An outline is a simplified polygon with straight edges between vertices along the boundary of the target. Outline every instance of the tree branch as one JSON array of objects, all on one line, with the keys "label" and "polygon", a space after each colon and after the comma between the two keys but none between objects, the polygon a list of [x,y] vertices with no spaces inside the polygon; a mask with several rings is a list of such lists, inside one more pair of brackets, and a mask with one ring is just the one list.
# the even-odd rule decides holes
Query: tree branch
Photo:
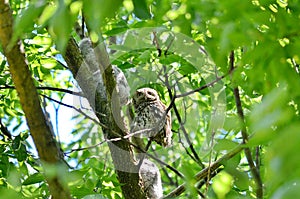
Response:
[{"label": "tree branch", "polygon": [[[194,176],[194,179],[198,182],[208,177],[212,172],[216,171],[219,167],[223,165],[230,159],[236,155],[241,151],[243,150],[243,145],[240,145],[238,146],[226,154],[210,165],[210,167],[207,167],[198,173]],[[166,196],[163,198],[173,198],[178,196],[183,193],[186,189],[186,183],[183,183],[183,184],[179,186],[174,190],[171,192]]]},{"label": "tree branch", "polygon": [[80,109],[68,104],[66,104],[57,100],[54,99],[43,94],[39,94],[42,96],[47,99],[57,103],[64,106],[72,109],[83,115],[85,115],[83,116],[91,120],[96,124],[97,124],[102,127],[105,128],[109,129],[108,128],[106,125],[105,125],[101,123],[95,119],[91,117],[85,113]]},{"label": "tree branch", "polygon": [[[246,147],[244,150],[251,172],[256,183],[256,195],[258,199],[264,198],[263,197],[263,185],[259,171],[257,167],[255,166],[250,149],[251,148]],[[238,115],[242,123],[242,127],[241,132],[244,144],[247,144],[248,140],[248,136],[246,126],[246,124],[242,107],[239,91],[238,86],[236,86],[233,91],[235,99],[237,110]],[[232,71],[235,67],[234,66],[234,51],[231,51],[229,59],[230,68]]]},{"label": "tree branch", "polygon": [[170,99],[172,99],[172,103],[171,104],[168,108],[170,109],[172,104],[172,106],[179,123],[180,127],[181,131],[182,130],[186,140],[192,153],[193,154],[196,161],[203,169],[205,167],[197,153],[193,145],[188,136],[188,134],[185,128],[178,110],[176,104],[175,105],[176,94],[173,95],[172,92],[171,85],[170,87],[168,75],[166,72],[165,65],[164,67],[165,76],[164,74],[165,79],[164,82],[167,88]]},{"label": "tree branch", "polygon": [[[145,150],[130,142],[128,140],[129,137],[133,136],[133,134],[130,134],[123,137],[119,137],[110,139],[106,139],[101,142],[91,146],[81,148],[73,149],[71,151],[64,153],[66,154],[73,153],[71,152],[86,150],[94,148],[99,146],[105,143],[112,142],[120,141],[122,140],[129,143],[131,145],[136,148],[141,152],[146,154],[148,156],[160,163],[162,165],[173,171],[175,173],[180,177],[183,178],[183,176],[180,172],[170,165],[169,165],[156,157],[150,154]],[[104,128],[108,129],[108,127],[87,115],[80,109],[79,109],[75,107],[56,100],[45,95],[41,94],[44,98],[48,99],[55,102],[59,104],[75,110],[76,111],[82,114],[87,118],[91,120],[100,126]],[[145,129],[138,132],[144,134],[145,132],[152,131],[152,127],[151,129]],[[118,134],[116,132],[112,132],[116,135]]]},{"label": "tree branch", "polygon": [[187,96],[195,93],[205,89],[211,86],[212,86],[221,80],[226,77],[233,72],[234,69],[231,70],[226,74],[219,77],[215,77],[217,78],[211,82],[208,83],[200,87],[188,92],[177,95],[175,95],[175,98],[179,98]]},{"label": "tree branch", "polygon": [[11,140],[12,139],[12,135],[11,134],[5,125],[4,126],[0,117],[0,131]]},{"label": "tree branch", "polygon": [[[76,80],[90,103],[95,105],[93,108],[100,122],[109,128],[102,128],[104,134],[109,140],[121,137],[127,135],[126,131],[121,129],[116,122],[120,122],[121,120],[119,103],[116,101],[117,106],[111,106],[112,100],[119,100],[117,99],[111,99],[111,95],[115,87],[115,81],[109,61],[107,53],[103,46],[99,48],[95,49],[99,60],[98,61],[101,66],[100,71],[104,74],[103,78],[106,89],[106,93],[107,99],[103,99],[102,95],[97,89],[93,91],[89,89],[95,87],[92,82],[87,81],[89,77],[82,73],[79,79]],[[135,162],[131,145],[125,140],[121,139],[114,142],[108,142],[108,144],[119,181],[121,185],[122,191],[126,199],[136,198],[141,199],[145,199],[146,197],[142,187],[141,186],[139,174]],[[77,75],[83,60],[75,40],[71,38],[68,43],[65,56],[64,57],[74,77],[78,77]]]},{"label": "tree branch", "polygon": [[[48,90],[62,92],[78,96],[83,96],[83,93],[81,92],[77,92],[66,89],[61,88],[57,88],[48,86],[37,86],[36,89],[39,90]],[[0,90],[5,89],[15,89],[15,87],[13,86],[7,85],[3,85],[5,86],[0,86]]]}]

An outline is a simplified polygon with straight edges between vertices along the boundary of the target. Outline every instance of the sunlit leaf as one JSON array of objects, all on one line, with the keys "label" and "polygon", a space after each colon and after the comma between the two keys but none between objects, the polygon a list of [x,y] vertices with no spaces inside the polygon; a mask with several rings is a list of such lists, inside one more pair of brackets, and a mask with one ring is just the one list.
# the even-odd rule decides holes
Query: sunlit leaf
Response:
[{"label": "sunlit leaf", "polygon": [[83,11],[86,18],[86,21],[89,26],[94,32],[99,33],[99,31],[101,27],[101,25],[103,25],[106,18],[110,18],[114,16],[116,12],[120,5],[122,5],[122,1],[120,0],[115,1],[95,0],[83,0]]},{"label": "sunlit leaf", "polygon": [[46,5],[47,5],[47,1],[42,0],[40,1],[36,1],[38,0],[30,2],[29,6],[25,9],[22,12],[16,19],[16,21],[14,25],[14,33],[12,39],[12,44],[16,42],[17,40],[23,33],[32,31],[34,28],[34,24],[35,24],[37,19],[43,11]]},{"label": "sunlit leaf", "polygon": [[225,198],[226,194],[230,191],[232,184],[233,179],[232,176],[227,173],[222,171],[216,178],[214,178],[213,182],[212,187],[214,191],[218,197],[219,198]]},{"label": "sunlit leaf", "polygon": [[59,1],[61,2],[55,6],[58,6],[56,11],[52,17],[51,16],[50,25],[50,29],[56,41],[57,49],[61,51],[62,52],[64,52],[66,47],[67,42],[68,42],[71,31],[71,30],[76,19],[75,17],[76,15],[70,11],[69,7],[63,1]]},{"label": "sunlit leaf", "polygon": [[145,0],[133,0],[132,3],[133,1],[134,9],[134,13],[138,18],[142,19],[146,19],[150,18],[150,14]]},{"label": "sunlit leaf", "polygon": [[23,185],[29,185],[42,182],[44,180],[44,176],[40,173],[35,173],[31,175],[22,182]]},{"label": "sunlit leaf", "polygon": [[225,139],[219,139],[218,141],[217,139],[217,143],[214,145],[214,149],[217,151],[228,150],[230,150],[234,148],[239,144],[231,140]]},{"label": "sunlit leaf", "polygon": [[255,133],[249,143],[250,145],[256,143],[256,144],[260,143],[261,144],[271,140],[275,135],[274,129],[278,128],[279,125],[284,125],[289,119],[292,115],[291,109],[288,108],[286,102],[287,98],[286,89],[284,88],[279,88],[274,90],[263,98],[262,103],[256,106],[252,112],[250,117],[252,130]]}]

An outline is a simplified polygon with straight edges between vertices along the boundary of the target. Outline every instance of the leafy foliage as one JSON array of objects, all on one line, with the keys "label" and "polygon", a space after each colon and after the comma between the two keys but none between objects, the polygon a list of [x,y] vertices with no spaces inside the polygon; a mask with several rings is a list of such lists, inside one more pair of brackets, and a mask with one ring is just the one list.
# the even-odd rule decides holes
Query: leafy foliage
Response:
[{"label": "leafy foliage", "polygon": [[[161,170],[165,195],[181,184],[186,183],[187,190],[178,198],[194,198],[201,193],[210,198],[254,198],[257,183],[244,153],[240,153],[227,160],[217,173],[211,173],[211,178],[198,182],[193,178],[199,171],[244,142],[241,132],[245,128],[250,138],[243,147],[249,147],[264,185],[264,197],[269,198],[296,198],[300,196],[299,185],[300,178],[298,149],[299,145],[299,108],[300,104],[299,79],[299,52],[300,44],[298,23],[300,19],[299,1],[270,1],[264,0],[242,1],[233,0],[229,1],[209,0],[193,1],[169,0],[165,1],[149,0],[87,1],[83,0],[65,1],[10,1],[15,17],[13,43],[20,39],[23,45],[27,60],[46,111],[53,106],[55,111],[49,111],[57,138],[68,133],[61,142],[66,161],[71,165],[70,172],[62,175],[68,183],[73,198],[87,198],[91,195],[96,194],[110,198],[122,198],[120,186],[113,168],[108,149],[98,123],[90,119],[95,117],[83,98],[54,88],[79,89],[61,56],[65,51],[68,40],[72,35],[79,43],[80,37],[75,27],[82,25],[83,18],[86,25],[81,28],[95,43],[103,38],[111,55],[111,62],[123,70],[131,87],[131,93],[141,87],[151,87],[157,90],[165,104],[170,105],[174,96],[175,102],[171,109],[173,121],[173,147],[166,149],[153,145],[149,153],[175,168],[186,177],[182,178],[177,174],[164,166]],[[25,122],[25,118],[11,79],[6,59],[1,55],[0,74],[0,116],[1,120],[0,161],[0,195],[6,198],[18,197],[29,198],[48,198],[49,193],[36,152]],[[65,113],[60,111],[65,104],[72,105],[67,108],[73,116],[71,132],[64,132],[58,118]],[[235,87],[240,87],[241,106],[245,116],[244,122],[237,114],[236,97],[233,92]],[[234,53],[234,70],[230,69],[229,53]],[[7,128],[12,137],[6,135],[2,126]],[[204,86],[215,81],[214,85]],[[74,108],[81,109],[79,113]]]}]

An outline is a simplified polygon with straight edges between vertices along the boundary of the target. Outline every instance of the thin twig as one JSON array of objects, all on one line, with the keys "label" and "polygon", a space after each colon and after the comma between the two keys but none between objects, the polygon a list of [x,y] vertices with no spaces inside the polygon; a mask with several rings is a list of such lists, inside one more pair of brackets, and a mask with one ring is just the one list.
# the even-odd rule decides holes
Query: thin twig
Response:
[{"label": "thin twig", "polygon": [[69,70],[68,66],[63,62],[59,59],[53,56],[47,58],[52,58],[53,59],[57,62],[64,68],[68,70]]},{"label": "thin twig", "polygon": [[165,57],[166,56],[168,52],[171,47],[171,45],[172,45],[175,38],[173,35],[172,39],[168,45],[164,53]]},{"label": "thin twig", "polygon": [[137,149],[141,152],[143,153],[147,156],[155,160],[156,161],[160,164],[166,167],[171,170],[175,173],[176,173],[176,175],[182,178],[184,178],[183,174],[182,174],[176,169],[170,165],[166,163],[158,158],[155,157],[155,155],[150,154],[146,151],[138,146],[132,143],[127,140],[125,140],[131,144],[129,145],[131,145]]},{"label": "thin twig", "polygon": [[155,45],[158,52],[158,57],[160,57],[162,53],[162,51],[159,45],[159,42],[158,41],[156,32],[154,30],[153,34],[154,38],[153,39],[153,44]]},{"label": "thin twig", "polygon": [[209,185],[209,181],[211,178],[211,174],[212,172],[210,168],[211,168],[212,156],[213,149],[214,145],[214,142],[215,130],[212,130],[211,143],[210,141],[211,145],[211,149],[209,153],[209,161],[207,169],[208,168],[207,178],[206,185],[206,194],[208,191]]},{"label": "thin twig", "polygon": [[[194,176],[194,178],[196,181],[197,182],[201,181],[206,178],[207,178],[209,172],[211,172],[211,173],[215,171],[219,168],[224,164],[230,159],[236,155],[241,151],[243,150],[243,145],[238,145],[238,146],[223,156],[213,163],[211,164],[210,168],[207,167],[202,170]],[[164,199],[169,198],[173,198],[178,196],[182,194],[186,189],[186,183],[183,183],[171,192],[166,196],[165,195]]]},{"label": "thin twig", "polygon": [[187,96],[195,93],[205,89],[211,86],[212,86],[227,76],[229,73],[228,74],[220,76],[221,77],[216,77],[216,79],[211,82],[204,85],[198,88],[191,91],[189,91],[185,93],[180,94],[175,96],[175,98],[179,98]]},{"label": "thin twig", "polygon": [[105,143],[117,141],[119,141],[122,139],[120,138],[115,138],[111,139],[106,139],[94,145],[88,146],[89,147],[85,147],[73,149],[69,150],[71,151],[65,152],[65,154],[69,154],[73,152],[86,150],[90,149],[95,148]]},{"label": "thin twig", "polygon": [[210,179],[212,179],[214,177],[224,169],[222,168],[218,168],[212,172],[208,172],[211,173],[197,184],[197,188],[200,189],[203,185],[207,184],[208,181],[209,183]]},{"label": "thin twig", "polygon": [[5,125],[4,126],[1,120],[1,117],[0,119],[0,130],[4,135],[8,137],[9,141],[10,140],[12,139],[12,135],[11,134]]},{"label": "thin twig", "polygon": [[[124,140],[129,143],[136,148],[141,152],[145,154],[158,162],[162,165],[167,167],[167,168],[171,170],[175,173],[180,177],[183,178],[183,176],[180,172],[170,165],[169,165],[161,160],[152,155],[148,153],[143,149],[142,149],[136,145],[128,141],[128,138],[131,136],[126,136],[117,138],[110,139],[106,139],[99,143],[95,144],[95,145],[83,148],[73,149],[71,151],[64,153],[66,154],[73,153],[71,152],[86,150],[97,147],[105,143],[110,142],[114,142],[122,140]],[[95,119],[85,114],[82,110],[75,107],[56,100],[49,97],[45,95],[41,94],[39,94],[45,98],[55,102],[59,104],[73,109],[82,114],[87,118],[91,120],[104,128],[109,129],[108,127],[103,124],[99,122]],[[116,132],[112,132],[113,134],[117,134]],[[146,129],[144,130],[148,130],[150,129]]]},{"label": "thin twig", "polygon": [[[61,88],[57,88],[48,86],[37,86],[36,89],[41,90],[46,90],[57,91],[66,93],[74,95],[83,97],[84,96],[82,92],[77,92],[66,89]],[[15,87],[13,86],[7,85],[3,85],[5,86],[0,86],[0,90],[5,89],[15,89]]]},{"label": "thin twig", "polygon": [[[173,109],[180,125],[181,130],[182,130],[185,137],[185,139],[186,139],[190,149],[192,152],[195,158],[197,163],[203,168],[205,167],[198,155],[196,151],[193,146],[193,145],[188,136],[188,134],[185,128],[178,110],[176,105],[173,101]],[[170,99],[174,99],[175,101],[176,96],[176,92],[173,96],[172,92],[172,88],[170,87],[168,74],[166,72],[164,75],[165,78],[164,83],[166,85]],[[166,71],[165,67],[164,65],[164,68]],[[174,91],[175,93],[175,88]]]},{"label": "thin twig", "polygon": [[91,120],[100,126],[104,128],[109,129],[107,126],[101,123],[95,119],[91,117],[82,111],[82,110],[71,105],[69,105],[54,99],[43,94],[39,94],[45,98],[55,102],[66,107],[73,109],[79,113],[83,115],[87,118]]},{"label": "thin twig", "polygon": [[[176,182],[175,183],[173,179],[169,174],[169,172],[165,169],[167,168],[163,167],[161,168],[163,172],[168,179],[170,183],[168,184],[173,185],[179,186],[178,185]],[[158,154],[156,152],[153,148],[151,148],[153,153],[156,158],[159,158]]]},{"label": "thin twig", "polygon": [[[197,162],[197,159],[190,153],[188,149],[184,144],[181,138],[179,142],[185,150],[185,152],[189,155],[187,156],[191,156],[189,157],[193,159],[191,160],[195,160],[193,161]],[[180,135],[179,132],[178,135]]]},{"label": "thin twig", "polygon": [[182,178],[184,178],[183,174],[182,174],[176,169],[170,165],[161,160],[153,155],[149,154],[148,152],[131,142],[127,139],[123,138],[115,138],[111,139],[106,139],[102,141],[101,142],[91,146],[82,148],[74,149],[73,149],[70,151],[65,153],[68,154],[77,151],[79,151],[91,149],[99,146],[105,143],[112,142],[114,142],[122,140],[128,143],[134,147],[142,153],[147,156],[153,159],[159,163],[160,164],[166,167],[171,170],[178,176]]},{"label": "thin twig", "polygon": [[257,146],[256,149],[256,153],[255,158],[256,156],[255,161],[255,163],[258,171],[260,174],[260,167],[261,163],[260,156],[260,146]]},{"label": "thin twig", "polygon": [[[263,185],[259,171],[257,167],[255,166],[250,149],[251,148],[246,147],[244,150],[246,158],[248,162],[251,172],[256,183],[256,195],[258,199],[264,198],[263,197]],[[239,91],[238,86],[237,86],[233,89],[237,110],[238,115],[242,123],[242,127],[241,131],[243,142],[243,144],[247,144],[248,140],[248,136],[247,132],[245,119],[242,107]],[[232,72],[235,67],[234,66],[234,51],[231,51],[229,59],[230,69]]]},{"label": "thin twig", "polygon": [[37,86],[39,87],[35,87],[39,90],[47,90],[56,91],[63,92],[74,95],[83,97],[84,96],[82,92],[77,92],[66,89],[61,88],[57,88],[48,86]]}]

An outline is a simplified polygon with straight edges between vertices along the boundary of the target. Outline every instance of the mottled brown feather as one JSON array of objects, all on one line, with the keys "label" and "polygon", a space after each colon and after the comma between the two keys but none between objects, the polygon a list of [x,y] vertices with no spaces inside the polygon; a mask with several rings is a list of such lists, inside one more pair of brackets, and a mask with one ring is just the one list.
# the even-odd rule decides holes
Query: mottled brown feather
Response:
[{"label": "mottled brown feather", "polygon": [[171,113],[169,112],[166,114],[167,107],[161,102],[157,92],[153,89],[149,88],[142,88],[137,90],[133,97],[133,103],[135,110],[136,115],[132,123],[131,128],[131,133],[133,133],[145,129],[157,128],[155,132],[149,132],[151,133],[137,135],[137,137],[147,137],[156,142],[160,145],[165,146],[165,147],[171,145],[171,139],[172,135],[171,126]]}]

